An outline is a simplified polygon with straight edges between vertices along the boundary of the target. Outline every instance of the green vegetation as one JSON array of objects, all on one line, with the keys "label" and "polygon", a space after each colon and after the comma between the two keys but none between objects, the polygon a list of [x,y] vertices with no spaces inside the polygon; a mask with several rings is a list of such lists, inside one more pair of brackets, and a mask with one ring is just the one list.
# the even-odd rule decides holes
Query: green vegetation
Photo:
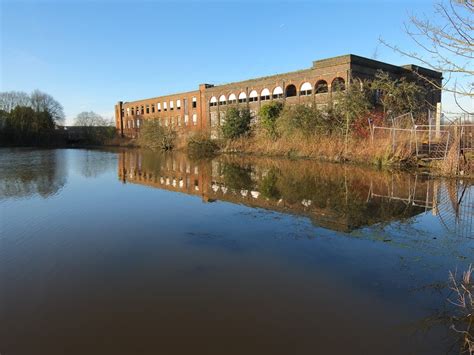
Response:
[{"label": "green vegetation", "polygon": [[55,130],[55,125],[52,116],[47,112],[36,112],[30,107],[17,106],[9,112],[4,111],[0,111],[0,145],[43,145],[51,142],[54,136]]},{"label": "green vegetation", "polygon": [[245,108],[241,109],[240,108],[230,107],[226,112],[225,116],[225,120],[221,127],[224,138],[229,139],[234,139],[247,134],[250,130],[251,115],[249,110]]},{"label": "green vegetation", "polygon": [[370,88],[377,94],[382,94],[377,97],[380,104],[382,105],[384,113],[394,117],[410,112],[417,118],[422,118],[429,108],[430,108],[425,99],[427,94],[425,89],[416,82],[407,80],[403,76],[400,80],[391,78],[387,72],[380,72],[376,74],[376,79],[370,83]]},{"label": "green vegetation", "polygon": [[266,131],[270,138],[275,139],[278,137],[277,126],[276,122],[280,114],[283,109],[283,103],[276,101],[263,105],[260,109],[258,113],[259,121],[260,126]]},{"label": "green vegetation", "polygon": [[55,134],[56,125],[64,122],[64,114],[62,106],[51,96],[38,90],[34,90],[31,94],[13,91],[0,93],[0,145],[39,145],[54,144],[58,137]]},{"label": "green vegetation", "polygon": [[171,150],[175,147],[176,139],[176,132],[171,128],[161,126],[160,122],[155,119],[151,119],[144,121],[140,130],[140,134],[138,140],[140,146],[148,148],[155,150]]}]

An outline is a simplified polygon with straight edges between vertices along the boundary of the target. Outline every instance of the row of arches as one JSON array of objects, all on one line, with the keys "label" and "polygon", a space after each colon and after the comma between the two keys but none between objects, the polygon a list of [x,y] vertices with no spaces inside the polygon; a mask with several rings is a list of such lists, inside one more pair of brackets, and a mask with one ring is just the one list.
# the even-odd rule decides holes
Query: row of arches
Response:
[{"label": "row of arches", "polygon": [[[290,84],[283,90],[282,86],[277,86],[271,92],[268,88],[264,88],[259,94],[256,90],[251,90],[248,96],[245,92],[241,92],[237,97],[233,92],[227,97],[223,94],[218,97],[212,96],[209,102],[210,107],[221,105],[250,102],[263,101],[274,99],[279,99],[284,97],[293,97],[298,96],[298,89],[294,84]],[[323,80],[318,80],[314,86],[309,82],[305,82],[299,86],[299,96],[311,96],[314,90],[314,94],[329,93],[329,87],[327,81]],[[345,80],[340,77],[336,77],[331,83],[331,92],[333,92],[345,90]]]}]

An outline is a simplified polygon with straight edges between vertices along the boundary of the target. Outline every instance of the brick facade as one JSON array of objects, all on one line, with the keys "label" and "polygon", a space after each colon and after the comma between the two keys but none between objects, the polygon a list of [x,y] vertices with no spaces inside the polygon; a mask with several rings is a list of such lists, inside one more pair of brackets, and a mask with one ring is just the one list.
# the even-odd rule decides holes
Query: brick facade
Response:
[{"label": "brick facade", "polygon": [[[139,134],[140,124],[147,119],[157,119],[165,126],[171,126],[181,134],[192,132],[208,132],[214,137],[218,136],[219,127],[225,116],[225,112],[229,106],[246,106],[255,115],[260,107],[268,101],[275,100],[281,100],[287,104],[304,103],[309,103],[317,105],[325,105],[331,100],[332,94],[337,89],[344,89],[347,83],[359,79],[373,79],[378,70],[382,70],[389,73],[394,77],[404,76],[417,81],[428,88],[427,84],[416,75],[415,71],[441,85],[442,77],[441,73],[413,65],[397,66],[350,54],[321,60],[314,61],[312,67],[307,69],[237,82],[216,86],[208,84],[201,84],[198,90],[182,93],[129,102],[120,102],[115,106],[116,128],[124,136],[135,137]],[[434,106],[441,101],[441,91],[429,86],[429,101]]]}]

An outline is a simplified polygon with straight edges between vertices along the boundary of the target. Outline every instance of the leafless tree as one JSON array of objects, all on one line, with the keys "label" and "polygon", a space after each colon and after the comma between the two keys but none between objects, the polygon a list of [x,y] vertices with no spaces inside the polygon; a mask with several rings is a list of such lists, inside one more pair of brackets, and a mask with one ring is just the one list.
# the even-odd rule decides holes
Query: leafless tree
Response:
[{"label": "leafless tree", "polygon": [[30,97],[27,93],[18,91],[10,91],[6,92],[0,92],[0,110],[5,110],[3,111],[9,112],[18,106],[24,106],[29,107],[31,103]]},{"label": "leafless tree", "polygon": [[473,57],[474,39],[473,35],[474,25],[474,2],[470,0],[449,0],[435,4],[433,17],[411,15],[405,26],[405,31],[421,51],[409,51],[380,39],[383,44],[403,55],[416,60],[431,69],[442,72],[445,80],[442,86],[417,72],[417,74],[432,85],[447,92],[454,94],[455,100],[460,108],[466,111],[459,103],[458,98],[463,97],[474,98],[474,76]]},{"label": "leafless tree", "polygon": [[86,111],[78,114],[74,120],[74,125],[76,126],[93,127],[106,126],[110,126],[110,122],[104,118],[100,115],[92,111],[86,112]]},{"label": "leafless tree", "polygon": [[30,95],[31,107],[37,112],[48,112],[52,117],[54,121],[58,124],[62,124],[65,120],[65,116],[63,106],[50,95],[46,93],[42,92],[38,90],[34,90]]}]

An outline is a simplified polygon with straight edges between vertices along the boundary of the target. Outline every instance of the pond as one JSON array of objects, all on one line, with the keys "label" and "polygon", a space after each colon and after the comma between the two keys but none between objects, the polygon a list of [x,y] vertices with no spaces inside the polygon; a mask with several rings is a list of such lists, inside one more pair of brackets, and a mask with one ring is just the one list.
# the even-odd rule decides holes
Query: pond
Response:
[{"label": "pond", "polygon": [[446,319],[449,271],[463,272],[474,259],[474,189],[468,180],[443,180],[421,175],[310,161],[226,156],[195,162],[182,153],[162,154],[138,150],[58,150],[0,149],[0,355],[60,354],[458,354],[460,350],[457,336]]}]

